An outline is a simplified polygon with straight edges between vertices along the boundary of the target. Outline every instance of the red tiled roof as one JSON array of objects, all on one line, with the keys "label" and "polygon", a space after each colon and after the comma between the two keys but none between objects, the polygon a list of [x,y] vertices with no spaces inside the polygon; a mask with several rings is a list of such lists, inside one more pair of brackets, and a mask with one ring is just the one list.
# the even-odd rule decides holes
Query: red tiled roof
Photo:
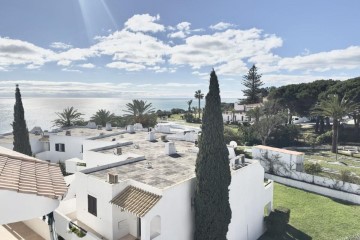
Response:
[{"label": "red tiled roof", "polygon": [[11,151],[0,148],[0,189],[15,191],[22,193],[34,194],[51,198],[62,198],[65,193],[66,193],[67,189],[62,173],[58,165],[47,162]]}]

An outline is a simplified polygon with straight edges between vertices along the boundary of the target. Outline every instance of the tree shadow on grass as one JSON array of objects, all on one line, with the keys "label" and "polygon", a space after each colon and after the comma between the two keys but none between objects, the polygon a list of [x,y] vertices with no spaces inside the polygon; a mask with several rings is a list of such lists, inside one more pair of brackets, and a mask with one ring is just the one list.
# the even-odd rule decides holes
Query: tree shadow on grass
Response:
[{"label": "tree shadow on grass", "polygon": [[301,231],[288,224],[286,233],[285,233],[281,236],[271,236],[267,233],[266,233],[257,240],[312,240],[312,237]]}]

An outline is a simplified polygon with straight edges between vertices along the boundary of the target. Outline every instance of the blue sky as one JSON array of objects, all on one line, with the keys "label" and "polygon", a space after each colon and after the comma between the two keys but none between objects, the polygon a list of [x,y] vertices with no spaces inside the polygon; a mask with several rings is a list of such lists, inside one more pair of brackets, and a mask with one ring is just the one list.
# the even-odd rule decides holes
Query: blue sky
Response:
[{"label": "blue sky", "polygon": [[235,98],[242,96],[241,79],[251,65],[256,64],[263,75],[264,86],[279,86],[285,84],[307,82],[317,79],[347,79],[360,75],[360,31],[358,30],[360,2],[355,0],[342,2],[321,0],[315,1],[290,1],[286,0],[270,1],[240,1],[236,0],[224,1],[171,1],[167,0],[149,1],[92,0],[30,1],[12,1],[0,0],[0,97],[13,96],[14,84],[19,82],[24,96],[105,97],[192,97],[195,90],[200,89],[206,93],[210,70],[214,67],[219,77],[222,97]]}]

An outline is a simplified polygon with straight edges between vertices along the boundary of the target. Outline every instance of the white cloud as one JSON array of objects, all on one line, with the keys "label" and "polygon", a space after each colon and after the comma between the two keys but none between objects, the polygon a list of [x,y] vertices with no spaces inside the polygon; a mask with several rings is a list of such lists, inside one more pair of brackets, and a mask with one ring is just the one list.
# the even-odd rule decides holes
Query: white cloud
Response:
[{"label": "white cloud", "polygon": [[15,65],[23,65],[25,64],[31,67],[37,66],[41,66],[48,61],[50,57],[54,54],[54,52],[37,46],[31,43],[25,41],[7,38],[0,37],[0,69],[9,69],[10,66]]},{"label": "white cloud", "polygon": [[[194,35],[185,39],[185,43],[173,46],[172,48],[169,63],[177,65],[188,65],[194,69],[198,69],[205,66],[216,67],[220,68],[223,74],[230,75],[234,75],[238,74],[238,71],[234,71],[236,67],[243,69],[245,60],[257,56],[264,56],[269,58],[276,57],[270,52],[274,49],[282,46],[282,39],[274,35],[263,35],[261,30],[253,28],[246,30],[229,29],[223,32],[217,32],[213,34],[199,35]],[[255,62],[256,58],[253,59]]]},{"label": "white cloud", "polygon": [[64,69],[60,69],[65,72],[69,72],[82,73],[82,71],[76,69],[66,68],[62,68]]},{"label": "white cloud", "polygon": [[106,65],[109,68],[124,69],[128,71],[140,71],[145,69],[147,68],[143,65],[135,63],[130,63],[118,61],[117,62],[113,62]]},{"label": "white cloud", "polygon": [[133,63],[139,65],[154,66],[165,62],[164,57],[169,54],[170,46],[164,43],[158,39],[140,32],[135,33],[124,30],[120,30],[122,31],[117,31],[110,35],[105,37],[97,38],[100,40],[96,45],[92,46],[92,49],[100,54],[105,55],[110,55],[114,61]]},{"label": "white cloud", "polygon": [[214,25],[212,25],[208,28],[215,30],[223,30],[233,27],[237,26],[236,25],[229,23],[224,22],[220,22]]},{"label": "white cloud", "polygon": [[82,64],[78,65],[79,67],[91,69],[91,68],[95,68],[95,65],[91,63],[84,63],[86,64]]},{"label": "white cloud", "polygon": [[[182,22],[178,24],[177,24],[176,28],[178,31],[171,33],[168,34],[168,37],[173,38],[185,38],[186,36],[190,34],[190,27],[191,23],[187,22]],[[173,28],[174,30],[176,29],[174,28]]]},{"label": "white cloud", "polygon": [[71,65],[71,61],[67,60],[61,60],[57,62],[57,65],[62,66],[70,66]]},{"label": "white cloud", "polygon": [[327,52],[323,52],[311,54],[304,56],[300,56],[284,58],[281,59],[278,64],[280,69],[291,71],[298,70],[302,70],[308,72],[314,71],[315,72],[323,72],[331,70],[351,69],[355,69],[359,68],[360,64],[360,46],[350,46],[349,48],[343,49],[332,50]]},{"label": "white cloud", "polygon": [[50,47],[56,49],[60,49],[64,50],[65,48],[65,50],[73,47],[72,45],[60,42],[54,42],[50,44]]},{"label": "white cloud", "polygon": [[135,15],[127,20],[124,25],[125,25],[125,29],[127,29],[136,32],[157,32],[164,31],[165,29],[164,25],[163,25],[156,23],[156,22],[160,20],[160,15],[152,16],[148,14],[143,14],[141,15]]}]

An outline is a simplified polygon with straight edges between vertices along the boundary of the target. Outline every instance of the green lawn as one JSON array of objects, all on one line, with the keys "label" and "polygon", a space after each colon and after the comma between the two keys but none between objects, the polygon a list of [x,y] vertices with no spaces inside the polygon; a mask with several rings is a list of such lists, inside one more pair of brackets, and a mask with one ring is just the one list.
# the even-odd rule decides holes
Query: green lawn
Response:
[{"label": "green lawn", "polygon": [[[282,239],[296,239],[333,240],[337,240],[360,233],[360,206],[345,203],[333,199],[275,183],[274,188],[274,207],[282,206],[291,209],[290,222],[287,233]],[[261,240],[276,240],[266,236],[262,236]]]}]

